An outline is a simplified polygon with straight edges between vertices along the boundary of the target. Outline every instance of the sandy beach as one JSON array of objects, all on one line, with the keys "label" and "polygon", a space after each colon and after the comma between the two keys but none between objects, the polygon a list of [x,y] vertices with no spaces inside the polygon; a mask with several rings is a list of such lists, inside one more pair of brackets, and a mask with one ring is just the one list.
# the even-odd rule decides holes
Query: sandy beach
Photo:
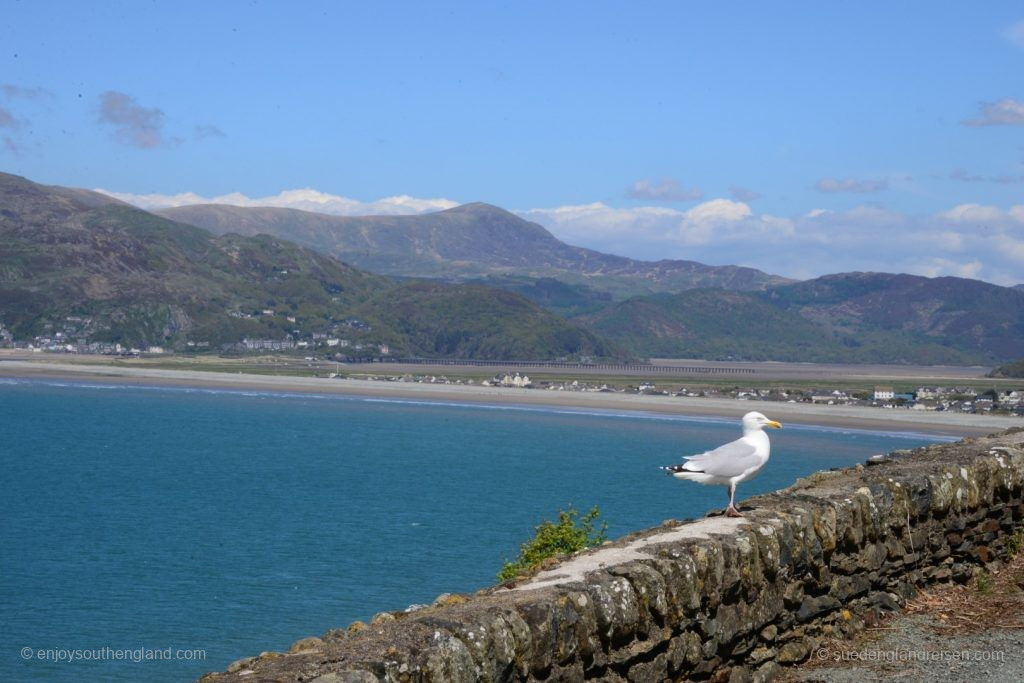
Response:
[{"label": "sandy beach", "polygon": [[230,390],[343,395],[367,398],[512,406],[548,407],[615,412],[630,411],[687,416],[703,416],[733,419],[751,410],[760,410],[774,419],[800,425],[902,432],[913,432],[962,437],[989,434],[1013,427],[1024,427],[1024,418],[849,406],[837,406],[706,398],[561,391],[420,383],[157,369],[6,359],[0,361],[0,377],[116,384],[129,386],[148,385],[175,387],[197,387]]}]

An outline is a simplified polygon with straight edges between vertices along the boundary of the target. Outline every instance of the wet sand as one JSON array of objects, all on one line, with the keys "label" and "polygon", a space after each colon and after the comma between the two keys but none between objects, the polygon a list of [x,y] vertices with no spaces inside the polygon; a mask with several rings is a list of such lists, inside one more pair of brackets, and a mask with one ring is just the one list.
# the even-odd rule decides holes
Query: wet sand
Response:
[{"label": "wet sand", "polygon": [[915,432],[958,437],[989,434],[1013,427],[1024,427],[1024,418],[853,406],[835,406],[710,398],[659,396],[593,392],[579,392],[420,383],[175,370],[0,359],[0,377],[115,384],[128,386],[147,385],[173,387],[195,387],[228,390],[331,394],[388,400],[407,400],[487,405],[547,407],[593,411],[637,412],[736,419],[751,410],[759,410],[775,420],[802,425],[898,432]]}]

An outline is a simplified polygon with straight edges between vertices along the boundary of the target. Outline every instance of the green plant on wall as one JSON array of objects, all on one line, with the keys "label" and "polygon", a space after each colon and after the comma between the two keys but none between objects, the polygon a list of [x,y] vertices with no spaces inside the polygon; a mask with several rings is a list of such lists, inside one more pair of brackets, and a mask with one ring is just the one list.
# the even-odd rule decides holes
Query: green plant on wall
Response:
[{"label": "green plant on wall", "polygon": [[519,556],[515,562],[506,561],[498,575],[499,581],[507,581],[536,568],[547,558],[570,554],[586,548],[601,544],[606,540],[607,522],[602,522],[599,529],[595,528],[600,512],[596,505],[582,517],[570,504],[568,511],[559,511],[557,524],[546,520],[535,527],[534,537],[521,545]]}]

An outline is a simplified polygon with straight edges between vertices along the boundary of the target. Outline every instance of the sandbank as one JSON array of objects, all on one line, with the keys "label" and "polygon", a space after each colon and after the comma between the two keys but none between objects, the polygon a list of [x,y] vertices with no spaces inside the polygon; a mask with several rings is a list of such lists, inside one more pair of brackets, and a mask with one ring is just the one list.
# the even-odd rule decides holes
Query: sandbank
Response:
[{"label": "sandbank", "polygon": [[729,399],[564,391],[355,379],[347,379],[142,368],[55,362],[0,359],[0,377],[114,384],[129,386],[146,385],[289,393],[310,393],[384,399],[512,406],[547,407],[593,411],[635,412],[734,419],[751,410],[759,410],[776,420],[797,425],[895,432],[913,432],[958,437],[990,434],[1012,427],[1024,427],[1024,418],[855,406],[838,406]]}]

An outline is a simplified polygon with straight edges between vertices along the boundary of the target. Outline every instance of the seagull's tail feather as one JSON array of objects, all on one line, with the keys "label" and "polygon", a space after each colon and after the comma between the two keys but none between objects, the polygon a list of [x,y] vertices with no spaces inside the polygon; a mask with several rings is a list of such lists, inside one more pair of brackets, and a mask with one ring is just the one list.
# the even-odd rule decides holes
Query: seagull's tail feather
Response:
[{"label": "seagull's tail feather", "polygon": [[713,476],[701,471],[694,471],[692,463],[685,463],[681,465],[665,466],[660,468],[676,478],[688,480],[703,484],[712,483],[715,478]]}]

